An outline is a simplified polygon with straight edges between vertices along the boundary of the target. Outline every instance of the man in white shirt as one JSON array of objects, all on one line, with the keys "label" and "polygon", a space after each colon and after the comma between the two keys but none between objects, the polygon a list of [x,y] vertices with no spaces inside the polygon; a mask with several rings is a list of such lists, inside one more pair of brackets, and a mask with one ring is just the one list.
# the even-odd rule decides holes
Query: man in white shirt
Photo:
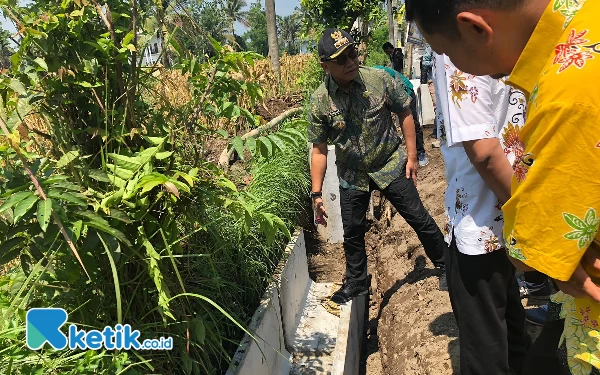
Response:
[{"label": "man in white shirt", "polygon": [[490,174],[512,174],[512,162],[523,154],[523,145],[516,136],[525,119],[526,102],[522,93],[505,85],[503,81],[487,77],[477,77],[460,72],[446,56],[435,55],[434,79],[436,84],[438,132],[445,161],[448,186],[445,199],[448,221],[445,234],[449,249],[445,259],[450,299],[459,328],[460,359],[461,375],[492,375],[521,374],[523,363],[530,341],[525,329],[524,310],[521,302],[514,268],[507,257],[502,236],[504,222],[501,206],[509,197],[493,183],[487,183]]}]

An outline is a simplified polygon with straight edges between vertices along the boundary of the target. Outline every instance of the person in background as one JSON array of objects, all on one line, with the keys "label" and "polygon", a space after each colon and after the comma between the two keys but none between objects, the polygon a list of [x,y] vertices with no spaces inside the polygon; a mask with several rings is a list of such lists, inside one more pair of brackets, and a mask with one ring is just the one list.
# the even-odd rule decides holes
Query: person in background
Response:
[{"label": "person in background", "polygon": [[523,152],[515,165],[515,174],[494,183],[511,198],[502,207],[505,219],[504,236],[509,257],[515,266],[524,271],[536,270],[552,278],[561,291],[552,297],[548,312],[548,321],[529,353],[524,370],[526,374],[570,374],[581,375],[600,374],[600,239],[600,179],[597,173],[600,169],[600,93],[597,83],[600,72],[600,1],[526,0],[406,0],[407,20],[415,22],[436,53],[446,53],[460,70],[474,75],[509,76],[508,84],[524,91],[528,99],[528,117],[522,130],[515,135],[514,141],[522,145]]},{"label": "person in background", "polygon": [[507,86],[500,80],[489,77],[478,77],[466,74],[457,69],[447,56],[437,55],[435,59],[436,92],[439,98],[438,111],[441,150],[445,160],[447,188],[445,199],[447,218],[446,242],[450,245],[445,258],[450,299],[459,330],[460,360],[460,374],[465,375],[477,375],[524,374],[522,368],[530,341],[525,329],[525,312],[520,299],[515,267],[511,263],[504,248],[502,239],[503,217],[500,204],[508,199],[508,195],[494,184],[495,179],[512,174],[512,163],[521,153],[520,145],[513,142],[515,134],[525,122],[524,104],[526,99],[522,93]]},{"label": "person in background", "polygon": [[421,59],[421,77],[420,75],[421,84],[427,84],[432,85],[433,56],[433,52],[430,46],[427,46],[424,54]]},{"label": "person in background", "polygon": [[419,118],[417,110],[417,100],[413,85],[404,75],[388,67],[380,66],[375,66],[372,68],[384,70],[394,78],[398,78],[402,79],[406,90],[411,99],[410,107],[415,125],[416,141],[417,152],[419,164],[420,167],[424,167],[428,165],[430,161],[425,149],[424,142],[423,130],[419,121]]},{"label": "person in background", "polygon": [[[403,81],[380,70],[359,66],[357,53],[353,39],[347,32],[337,29],[326,29],[318,44],[318,52],[322,67],[327,74],[323,83],[312,95],[309,113],[308,140],[313,144],[311,161],[312,197],[316,213],[316,224],[325,224],[326,211],[322,195],[322,187],[327,165],[328,141],[335,145],[337,170],[340,186],[340,202],[344,236],[344,248],[346,260],[346,277],[342,287],[331,296],[331,303],[342,304],[357,296],[368,294],[367,257],[365,245],[366,215],[372,190],[379,190],[398,211],[416,232],[429,258],[440,274],[440,289],[445,289],[444,257],[445,245],[441,231],[423,205],[415,185],[418,165],[415,136],[415,127],[410,108],[410,99],[406,92]],[[392,120],[394,114],[398,116],[408,155],[403,152],[398,132]]]},{"label": "person in background", "polygon": [[404,56],[403,52],[401,48],[396,48],[389,42],[385,42],[382,47],[385,53],[389,55],[392,66],[392,70],[393,69],[398,72],[403,73],[404,69]]}]

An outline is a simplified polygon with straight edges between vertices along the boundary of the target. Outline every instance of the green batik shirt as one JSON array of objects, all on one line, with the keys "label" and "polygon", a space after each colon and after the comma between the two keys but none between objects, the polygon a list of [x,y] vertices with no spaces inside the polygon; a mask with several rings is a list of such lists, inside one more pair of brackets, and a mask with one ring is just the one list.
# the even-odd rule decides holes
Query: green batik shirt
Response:
[{"label": "green batik shirt", "polygon": [[401,113],[410,107],[410,99],[400,78],[393,78],[385,71],[360,66],[358,77],[352,82],[348,92],[338,86],[328,74],[324,82],[311,97],[311,106],[309,118],[311,124],[308,128],[308,141],[319,145],[331,141],[335,144],[338,175],[342,188],[368,191],[371,178],[380,189],[384,189],[392,182],[405,173],[406,156],[401,147],[401,140],[392,118],[392,113]]}]

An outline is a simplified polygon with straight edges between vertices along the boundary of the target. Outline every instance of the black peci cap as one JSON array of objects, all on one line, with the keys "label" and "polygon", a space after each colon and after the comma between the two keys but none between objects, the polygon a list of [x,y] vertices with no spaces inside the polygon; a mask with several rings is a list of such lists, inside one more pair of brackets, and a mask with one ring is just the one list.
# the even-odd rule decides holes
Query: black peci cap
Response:
[{"label": "black peci cap", "polygon": [[347,47],[356,44],[351,35],[345,31],[335,28],[329,28],[324,31],[318,44],[318,48],[319,58],[323,61],[333,59],[340,55]]}]

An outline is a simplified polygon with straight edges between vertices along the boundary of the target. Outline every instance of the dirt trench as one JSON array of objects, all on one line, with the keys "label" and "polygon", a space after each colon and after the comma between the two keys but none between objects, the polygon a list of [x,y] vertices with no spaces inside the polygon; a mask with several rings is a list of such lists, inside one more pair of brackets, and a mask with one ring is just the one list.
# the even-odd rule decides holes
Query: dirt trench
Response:
[{"label": "dirt trench", "polygon": [[[439,284],[432,265],[428,259],[416,235],[403,218],[392,210],[391,218],[384,208],[381,217],[376,211],[376,218],[369,220],[369,229],[366,238],[372,294],[369,306],[369,315],[366,327],[366,344],[363,351],[362,375],[459,375],[459,364],[458,329],[452,312],[448,294],[438,290]],[[431,129],[425,129],[426,147],[431,161],[428,166],[419,170],[418,189],[425,206],[441,229],[445,225],[444,204],[445,179],[444,164],[440,150],[431,148]],[[319,282],[333,282],[342,280],[345,264],[342,244],[325,245],[309,234],[307,245],[309,256],[309,270],[313,279]],[[532,325],[529,329],[531,336],[536,337],[540,330]],[[379,206],[376,192],[375,207]]]}]

